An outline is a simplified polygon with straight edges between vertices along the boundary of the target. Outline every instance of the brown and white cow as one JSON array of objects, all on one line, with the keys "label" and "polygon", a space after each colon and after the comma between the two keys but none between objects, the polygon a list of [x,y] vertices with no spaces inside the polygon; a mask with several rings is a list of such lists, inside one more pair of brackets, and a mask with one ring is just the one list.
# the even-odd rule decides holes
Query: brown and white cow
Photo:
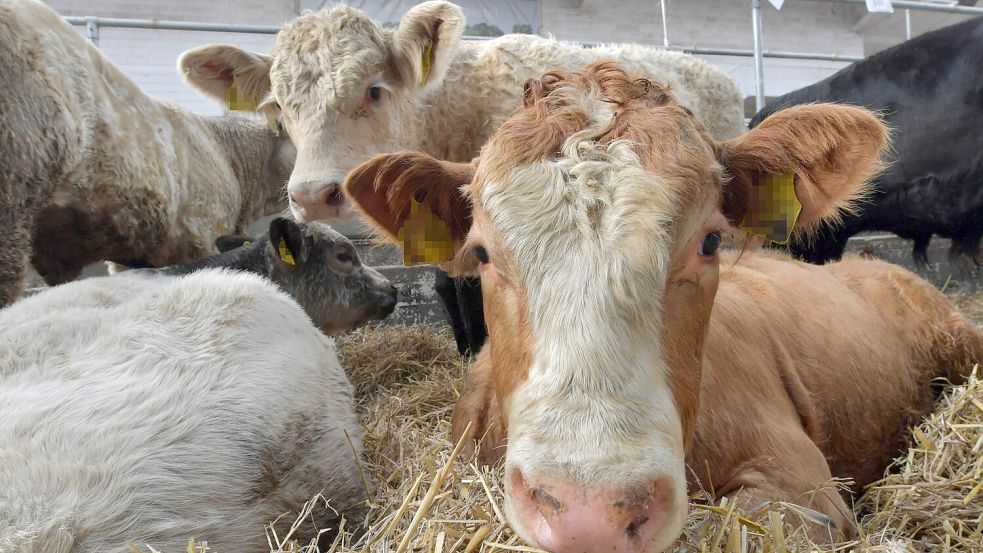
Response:
[{"label": "brown and white cow", "polygon": [[346,193],[390,240],[404,222],[411,199],[425,203],[447,223],[458,242],[457,272],[479,265],[489,337],[452,416],[455,440],[469,427],[484,460],[505,459],[507,519],[523,538],[550,551],[659,551],[680,534],[687,508],[687,491],[702,486],[716,494],[754,501],[788,499],[828,515],[830,526],[815,526],[813,537],[830,541],[853,533],[851,510],[829,482],[832,476],[853,478],[856,490],[878,477],[905,440],[906,428],[932,407],[934,378],[960,379],[971,359],[983,358],[983,339],[936,289],[906,270],[882,262],[852,258],[827,266],[808,265],[774,252],[717,252],[721,233],[747,214],[751,194],[764,175],[793,171],[796,196],[802,205],[796,231],[803,235],[861,197],[888,141],[885,125],[863,108],[829,105],[802,106],[779,112],[745,135],[719,144],[661,84],[631,77],[610,61],[576,72],[554,72],[528,85],[524,104],[494,135],[473,165],[440,161],[420,153],[383,154],[360,166],[345,180]]}]

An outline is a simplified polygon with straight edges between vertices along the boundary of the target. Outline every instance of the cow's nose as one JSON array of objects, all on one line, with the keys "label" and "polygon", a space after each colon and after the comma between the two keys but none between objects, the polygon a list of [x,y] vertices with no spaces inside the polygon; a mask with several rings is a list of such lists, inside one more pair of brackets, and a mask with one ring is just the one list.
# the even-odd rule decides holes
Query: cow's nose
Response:
[{"label": "cow's nose", "polygon": [[513,469],[511,482],[513,499],[519,516],[523,519],[524,525],[539,547],[555,553],[589,553],[613,551],[632,553],[651,553],[656,543],[665,543],[664,525],[671,495],[671,485],[667,479],[660,479],[641,489],[607,488],[586,488],[577,484],[554,479],[542,482],[527,481],[519,470]]},{"label": "cow's nose", "polygon": [[317,184],[305,183],[300,188],[315,191],[307,192],[290,191],[289,195],[291,207],[297,220],[303,222],[338,219],[342,216],[345,205],[344,195],[339,184],[335,182],[324,184]]}]

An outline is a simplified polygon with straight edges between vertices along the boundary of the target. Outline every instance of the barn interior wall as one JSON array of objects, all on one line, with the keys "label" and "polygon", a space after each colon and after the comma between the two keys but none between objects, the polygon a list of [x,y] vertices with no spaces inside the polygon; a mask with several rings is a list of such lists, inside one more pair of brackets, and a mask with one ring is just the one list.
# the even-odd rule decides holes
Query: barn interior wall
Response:
[{"label": "barn interior wall", "polygon": [[[780,12],[763,1],[763,44],[765,49],[860,56],[867,55],[904,39],[903,13],[891,15],[868,15],[863,6],[799,0],[787,0]],[[175,60],[185,49],[211,42],[226,42],[259,52],[269,51],[275,41],[272,35],[100,28],[100,49],[150,95],[172,101],[203,114],[221,114],[221,105],[198,94],[182,83],[175,69]],[[660,3],[655,0],[540,0],[541,32],[565,40],[592,42],[618,41],[662,45],[663,37]],[[297,15],[298,0],[97,0],[47,0],[50,5],[64,15],[133,18],[274,25],[281,24]],[[673,45],[752,49],[750,2],[746,0],[667,0],[670,41]],[[765,58],[765,94],[773,97],[820,80],[845,66],[846,62]],[[712,63],[722,69],[736,80],[748,101],[749,111],[753,111],[755,77],[752,57],[705,56]],[[958,21],[959,17],[915,11],[912,24],[915,34]]]}]

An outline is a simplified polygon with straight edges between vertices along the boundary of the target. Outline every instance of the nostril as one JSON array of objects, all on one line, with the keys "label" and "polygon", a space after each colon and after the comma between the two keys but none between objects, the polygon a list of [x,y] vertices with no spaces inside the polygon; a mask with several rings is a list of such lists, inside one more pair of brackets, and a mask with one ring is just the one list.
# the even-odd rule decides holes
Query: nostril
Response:
[{"label": "nostril", "polygon": [[344,197],[340,186],[336,183],[331,183],[327,188],[329,191],[325,199],[325,204],[331,206],[337,206],[344,203]]},{"label": "nostril", "polygon": [[647,514],[643,514],[637,516],[628,526],[625,531],[629,538],[634,538],[638,537],[641,528],[650,518]]},{"label": "nostril", "polygon": [[533,488],[528,493],[530,498],[543,515],[548,518],[562,512],[563,508],[563,504],[559,500],[540,488]]}]

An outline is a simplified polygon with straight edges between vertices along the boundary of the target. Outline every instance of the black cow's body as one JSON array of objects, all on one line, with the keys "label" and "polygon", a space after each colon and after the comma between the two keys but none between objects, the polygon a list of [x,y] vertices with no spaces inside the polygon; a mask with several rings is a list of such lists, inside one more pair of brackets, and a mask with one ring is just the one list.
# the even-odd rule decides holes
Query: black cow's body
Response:
[{"label": "black cow's body", "polygon": [[787,106],[817,102],[837,102],[861,105],[881,112],[894,131],[891,166],[875,181],[877,192],[858,214],[845,217],[841,226],[825,228],[813,244],[792,246],[794,255],[817,264],[841,257],[848,237],[865,230],[885,230],[915,241],[913,252],[916,262],[925,263],[927,245],[933,234],[952,238],[951,256],[980,262],[979,247],[983,229],[983,18],[977,18],[927,33],[851,65],[823,81],[782,96],[761,110],[751,121],[752,128],[770,114]]}]

